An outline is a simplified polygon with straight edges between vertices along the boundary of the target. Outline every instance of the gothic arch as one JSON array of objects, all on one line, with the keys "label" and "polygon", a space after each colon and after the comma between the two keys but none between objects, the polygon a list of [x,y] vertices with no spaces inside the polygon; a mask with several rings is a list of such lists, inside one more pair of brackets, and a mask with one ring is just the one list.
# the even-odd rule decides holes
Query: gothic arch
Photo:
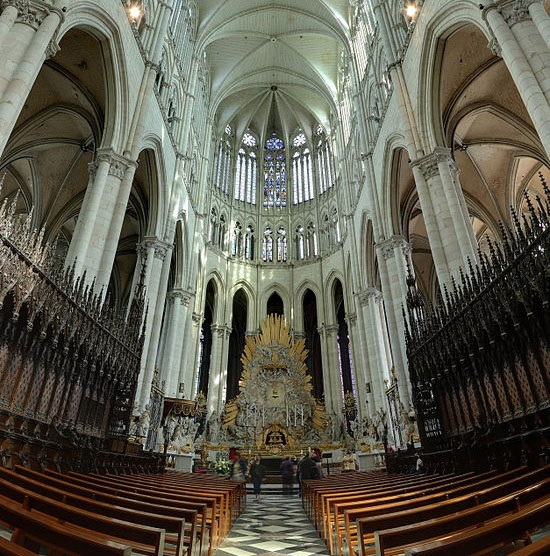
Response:
[{"label": "gothic arch", "polygon": [[277,282],[273,282],[261,295],[260,310],[259,318],[260,322],[264,319],[267,313],[267,307],[268,301],[272,294],[275,293],[279,295],[283,303],[285,319],[290,322],[291,310],[292,306],[290,302],[288,291],[283,285]]},{"label": "gothic arch", "polygon": [[435,147],[445,145],[445,136],[439,111],[440,104],[439,81],[442,47],[447,37],[462,26],[472,24],[486,36],[488,42],[491,38],[480,17],[481,13],[477,4],[468,0],[459,0],[451,4],[445,2],[430,19],[423,36],[422,49],[419,57],[420,63],[418,74],[418,90],[416,112],[418,116],[418,128],[422,145],[426,153],[431,152]]},{"label": "gothic arch", "polygon": [[247,331],[252,331],[256,329],[255,321],[256,309],[256,297],[253,289],[250,283],[247,280],[241,279],[232,285],[228,293],[227,300],[227,311],[228,319],[226,320],[230,321],[232,317],[232,307],[233,299],[237,292],[241,289],[247,301]]},{"label": "gothic arch", "polygon": [[121,34],[120,24],[99,4],[88,2],[80,6],[78,10],[68,12],[65,20],[61,26],[58,39],[60,43],[64,36],[72,30],[80,29],[94,36],[102,45],[106,88],[105,126],[100,147],[113,147],[122,152],[130,123],[129,113],[132,107],[130,100],[130,89],[128,81],[128,73],[125,39]]}]

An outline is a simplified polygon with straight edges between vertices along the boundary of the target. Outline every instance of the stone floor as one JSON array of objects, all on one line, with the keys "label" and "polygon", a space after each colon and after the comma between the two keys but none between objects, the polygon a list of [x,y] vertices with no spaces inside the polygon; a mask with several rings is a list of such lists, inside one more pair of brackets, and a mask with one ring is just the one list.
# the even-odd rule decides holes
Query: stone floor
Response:
[{"label": "stone floor", "polygon": [[215,553],[215,556],[255,556],[262,555],[280,556],[284,555],[301,556],[327,556],[329,553],[304,512],[301,503],[301,499],[295,496],[289,497],[270,495],[257,502],[253,496],[248,496],[246,509],[236,522],[229,534]]}]

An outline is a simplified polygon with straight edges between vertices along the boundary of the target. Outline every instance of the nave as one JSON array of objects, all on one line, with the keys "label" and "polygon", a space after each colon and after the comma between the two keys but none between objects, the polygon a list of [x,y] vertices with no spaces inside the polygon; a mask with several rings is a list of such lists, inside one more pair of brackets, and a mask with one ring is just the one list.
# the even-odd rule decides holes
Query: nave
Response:
[{"label": "nave", "polygon": [[329,554],[309,520],[302,507],[300,498],[293,496],[268,495],[256,502],[253,497],[249,497],[246,508],[237,521],[223,543],[214,556],[253,556],[273,554],[299,556],[324,556]]}]

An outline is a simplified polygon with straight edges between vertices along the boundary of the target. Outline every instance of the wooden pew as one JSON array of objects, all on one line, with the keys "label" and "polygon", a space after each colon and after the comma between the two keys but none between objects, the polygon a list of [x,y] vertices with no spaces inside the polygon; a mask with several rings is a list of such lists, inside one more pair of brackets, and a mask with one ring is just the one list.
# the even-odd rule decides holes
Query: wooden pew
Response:
[{"label": "wooden pew", "polygon": [[[149,524],[143,520],[138,524],[107,516],[106,513],[112,513],[109,509],[107,504],[97,507],[93,501],[89,502],[95,510],[99,509],[105,513],[91,512],[84,508],[86,501],[82,500],[76,501],[78,506],[67,504],[67,496],[61,502],[15,485],[11,484],[7,481],[0,479],[0,495],[25,506],[29,510],[39,512],[50,518],[55,518],[61,521],[81,528],[93,530],[96,534],[104,536],[108,539],[127,544],[140,553],[156,556],[171,554],[178,556],[184,556],[184,520],[144,514],[150,520]],[[175,547],[169,547],[165,545],[165,528],[153,527],[155,521],[159,524],[164,524],[170,521],[176,522],[171,526],[178,528]]]},{"label": "wooden pew", "polygon": [[167,484],[161,480],[155,480],[155,477],[145,479],[139,477],[123,475],[119,476],[108,475],[104,476],[94,474],[88,475],[84,475],[73,473],[69,473],[70,476],[79,478],[83,480],[89,479],[104,484],[116,484],[131,488],[150,490],[154,485],[156,493],[169,495],[178,494],[184,494],[202,498],[211,497],[215,498],[215,505],[213,509],[213,516],[216,520],[216,531],[219,531],[222,538],[228,533],[232,523],[232,518],[231,503],[232,497],[229,495],[232,485],[225,489],[217,489],[207,484],[197,484],[197,481],[190,481]]},{"label": "wooden pew", "polygon": [[513,552],[508,556],[547,556],[550,552],[550,536],[546,536],[539,540]]},{"label": "wooden pew", "polygon": [[[478,505],[478,506],[429,520],[390,529],[375,532],[376,547],[375,552],[377,556],[397,554],[402,554],[406,548],[453,534],[470,530],[484,523],[494,520],[549,498],[550,492],[550,480],[548,479],[530,487],[514,492],[507,496]],[[374,551],[364,551],[363,554],[374,554]]]},{"label": "wooden pew", "polygon": [[25,548],[16,544],[13,542],[0,537],[0,556],[36,556],[35,552],[31,552]]},{"label": "wooden pew", "polygon": [[[185,518],[189,519],[190,528],[186,535],[186,539],[190,554],[206,556],[210,550],[210,544],[205,521],[206,509],[206,504],[194,504],[195,519],[190,511],[190,503],[171,502],[170,505],[162,505],[162,500],[152,496],[135,495],[123,493],[128,496],[119,496],[116,491],[108,492],[86,488],[37,472],[23,468],[16,467],[15,472],[0,468],[0,475],[25,488],[30,488],[36,492],[43,494],[47,496],[51,494],[50,488],[55,488],[69,495],[79,496],[100,502],[104,502],[117,507],[127,508],[141,512],[146,512],[168,517]],[[197,530],[202,531],[197,543]]]},{"label": "wooden pew", "polygon": [[[432,477],[419,476],[412,480],[408,480],[405,482],[399,482],[368,484],[357,484],[352,487],[340,488],[335,489],[321,490],[315,494],[316,503],[315,512],[317,519],[315,523],[317,529],[322,532],[323,537],[327,540],[332,523],[331,516],[333,504],[337,502],[359,500],[367,496],[383,495],[383,493],[416,491],[422,488],[427,488],[451,482],[457,480],[457,476],[451,475],[449,476],[430,476]],[[473,474],[468,474],[467,477],[471,476]]]},{"label": "wooden pew", "polygon": [[452,483],[447,490],[438,488],[434,491],[416,492],[413,497],[409,494],[368,500],[363,503],[355,502],[336,505],[335,513],[344,512],[344,528],[338,530],[339,546],[345,538],[347,547],[353,547],[357,541],[357,524],[364,523],[363,528],[359,534],[361,547],[371,542],[373,530],[361,520],[395,512],[401,512],[435,504],[454,498],[466,495],[474,495],[481,492],[485,493],[487,489],[496,488],[497,490],[491,492],[492,499],[529,485],[548,477],[550,467],[527,473],[525,468],[521,468],[480,480],[475,477],[469,483],[455,487]]},{"label": "wooden pew", "polygon": [[515,513],[497,519],[485,525],[479,526],[469,531],[462,531],[446,539],[434,541],[405,551],[406,556],[452,556],[466,555],[473,556],[487,553],[512,542],[524,538],[531,532],[550,522],[550,499],[538,503],[529,505]]},{"label": "wooden pew", "polygon": [[99,537],[90,531],[76,530],[72,527],[49,520],[45,520],[43,515],[39,515],[24,508],[19,504],[0,496],[1,521],[15,530],[16,542],[20,544],[29,540],[57,551],[68,556],[132,556],[131,547]]},{"label": "wooden pew", "polygon": [[222,533],[226,528],[223,518],[218,510],[219,504],[218,497],[205,494],[198,495],[192,492],[180,492],[173,490],[160,489],[142,486],[137,486],[113,480],[105,479],[96,476],[72,474],[65,475],[52,471],[47,471],[46,474],[61,480],[91,489],[114,493],[128,497],[147,497],[147,501],[156,501],[166,505],[173,505],[178,502],[186,506],[190,503],[201,503],[206,504],[207,510],[204,515],[206,525],[210,525],[210,545],[208,554],[212,554],[213,549],[217,547],[223,538]]},{"label": "wooden pew", "polygon": [[322,518],[324,526],[323,537],[328,543],[331,553],[336,545],[340,554],[342,537],[350,527],[345,518],[345,513],[347,509],[363,508],[368,505],[370,507],[395,501],[412,499],[466,486],[494,476],[494,471],[479,475],[469,473],[463,476],[456,476],[426,483],[422,481],[404,487],[390,488],[362,491],[358,494],[354,491],[345,496],[339,494],[326,496]]}]

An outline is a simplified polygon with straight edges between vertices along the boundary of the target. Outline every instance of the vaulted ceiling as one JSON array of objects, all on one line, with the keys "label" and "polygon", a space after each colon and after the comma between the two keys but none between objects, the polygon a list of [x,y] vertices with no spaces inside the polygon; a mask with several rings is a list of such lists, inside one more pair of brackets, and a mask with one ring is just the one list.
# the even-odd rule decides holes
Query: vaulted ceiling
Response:
[{"label": "vaulted ceiling", "polygon": [[249,126],[264,139],[270,125],[277,119],[282,133],[288,137],[297,127],[309,134],[319,121],[328,128],[331,115],[335,113],[339,55],[347,42],[348,35],[347,20],[348,0],[281,0],[277,2],[262,0],[198,0],[199,22],[198,45],[206,50],[211,72],[211,105],[220,130],[228,123],[234,123],[239,138]]}]

